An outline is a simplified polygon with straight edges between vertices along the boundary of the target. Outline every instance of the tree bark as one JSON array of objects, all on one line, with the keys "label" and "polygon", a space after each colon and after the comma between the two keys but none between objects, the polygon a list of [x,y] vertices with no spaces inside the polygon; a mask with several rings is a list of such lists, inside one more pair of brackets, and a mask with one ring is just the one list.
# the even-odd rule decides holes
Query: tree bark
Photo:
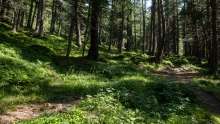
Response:
[{"label": "tree bark", "polygon": [[73,19],[75,19],[73,15],[71,21],[71,26],[69,32],[69,33],[68,37],[69,35],[68,46],[66,54],[66,59],[68,62],[70,54],[71,50],[72,42],[73,38],[74,26],[75,20]]},{"label": "tree bark", "polygon": [[120,27],[121,31],[120,29],[120,35],[118,47],[118,53],[120,53],[121,55],[123,46],[124,32],[124,5],[122,2],[122,7],[121,18],[122,16],[121,21],[121,29]]},{"label": "tree bark", "polygon": [[212,65],[211,63],[211,69],[210,67],[211,74],[218,75],[219,71],[218,73],[219,59],[219,51],[218,47],[217,32],[217,0],[211,0],[212,16],[212,54],[211,58],[212,57],[211,61]]},{"label": "tree bark", "polygon": [[51,8],[52,12],[51,22],[50,29],[50,33],[54,33],[55,31],[56,15],[57,15],[57,3],[58,1],[57,0],[53,0],[52,5],[52,10]]},{"label": "tree bark", "polygon": [[155,34],[156,28],[156,20],[155,22],[156,18],[156,12],[155,14],[156,5],[156,0],[152,0],[152,48],[151,55],[154,55],[155,53],[156,41],[155,36],[156,38],[156,32]]},{"label": "tree bark", "polygon": [[166,34],[165,29],[166,28],[165,25],[165,19],[164,15],[163,10],[162,0],[158,0],[158,20],[160,20],[159,18],[160,15],[162,19],[160,22],[161,22],[162,30],[160,31],[159,29],[159,33],[163,33],[162,34],[158,36],[162,36],[159,38],[160,44],[160,45],[156,55],[155,62],[156,64],[160,64],[162,61],[162,55],[164,47],[165,41],[166,36],[164,35]]},{"label": "tree bark", "polygon": [[173,53],[176,54],[177,53],[176,50],[177,52],[177,47],[175,46],[177,46],[176,42],[177,44],[176,39],[177,39],[176,36],[176,18],[177,17],[173,16],[173,26],[172,24],[173,29],[172,34],[173,32]]},{"label": "tree bark", "polygon": [[31,25],[31,21],[32,17],[33,9],[34,0],[31,0],[30,7],[29,11],[27,24],[27,28],[31,29],[32,28]]},{"label": "tree bark", "polygon": [[79,11],[78,7],[79,9],[79,1],[77,0],[75,2],[75,12],[76,26],[75,25],[76,31],[76,44],[79,48],[80,47],[82,46],[81,37],[80,22]]},{"label": "tree bark", "polygon": [[88,54],[88,59],[93,60],[98,60],[99,56],[98,49],[98,36],[99,38],[98,33],[99,17],[101,9],[101,1],[99,0],[92,0],[91,3],[92,10],[91,23],[91,35],[90,46]]},{"label": "tree bark", "polygon": [[62,24],[61,26],[62,22],[62,17],[61,19],[62,15],[62,10],[63,12],[62,8],[62,4],[60,2],[59,6],[59,10],[58,21],[59,19],[58,28],[57,35],[60,36],[61,34],[61,28]]},{"label": "tree bark", "polygon": [[112,41],[113,37],[114,23],[114,0],[112,0],[111,13],[111,24],[110,37],[109,43],[108,46],[109,44],[108,51],[111,51]]},{"label": "tree bark", "polygon": [[45,4],[45,0],[40,0],[40,7],[41,5],[40,9],[41,7],[40,14],[40,22],[39,33],[39,37],[43,37],[43,33],[44,33],[43,29],[44,21],[44,10]]},{"label": "tree bark", "polygon": [[38,2],[36,1],[35,1],[35,6],[33,14],[31,21],[31,29],[33,26],[35,17],[38,6]]},{"label": "tree bark", "polygon": [[37,3],[38,7],[37,5],[37,14],[36,25],[35,32],[39,32],[40,28],[40,24],[41,18],[40,19],[41,15],[41,5],[40,1],[42,0],[38,0]]},{"label": "tree bark", "polygon": [[[136,22],[136,9],[134,9],[134,41],[135,45],[134,48],[135,46],[135,51],[137,51],[137,35]],[[136,8],[136,0],[134,0],[134,4]]]},{"label": "tree bark", "polygon": [[18,13],[18,11],[16,7],[14,7],[13,18],[13,27],[12,31],[15,32],[17,32],[17,21],[18,17],[17,19]]},{"label": "tree bark", "polygon": [[179,17],[178,4],[178,0],[176,0],[176,44],[177,42],[176,47],[177,49],[176,54],[179,54],[179,19],[178,15]]},{"label": "tree bark", "polygon": [[144,0],[142,0],[142,13],[143,19],[142,17],[143,21],[143,38],[142,36],[143,40],[142,38],[143,42],[143,54],[145,54],[146,40],[146,27],[145,22],[146,24],[145,20],[146,10],[146,8],[144,4]]}]

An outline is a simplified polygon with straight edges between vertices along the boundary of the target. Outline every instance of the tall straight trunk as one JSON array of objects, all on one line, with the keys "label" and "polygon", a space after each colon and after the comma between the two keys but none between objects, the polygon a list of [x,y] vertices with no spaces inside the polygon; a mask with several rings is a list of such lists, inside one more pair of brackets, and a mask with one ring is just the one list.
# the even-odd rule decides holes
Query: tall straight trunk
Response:
[{"label": "tall straight trunk", "polygon": [[[187,50],[188,52],[188,43],[185,39],[186,35],[186,14],[182,15],[184,16],[183,25],[183,33],[184,47],[184,55],[187,56],[188,54]],[[184,13],[186,13],[186,1],[184,0]]]},{"label": "tall straight trunk", "polygon": [[90,46],[88,54],[88,58],[91,60],[98,60],[99,56],[98,49],[98,31],[99,19],[101,8],[101,1],[97,0],[92,0],[91,3],[92,7],[91,5],[92,10],[91,23],[91,35]]},{"label": "tall straight trunk", "polygon": [[211,29],[208,27],[211,27],[210,16],[210,3],[209,5],[210,1],[211,0],[206,0],[207,5],[206,8],[207,12],[206,15],[207,19],[206,17],[207,22],[206,20],[207,24],[206,23],[207,32],[207,36],[209,37],[207,43],[208,49],[207,53],[208,53],[207,57],[208,55],[208,64],[211,65],[211,61],[212,51],[211,53],[212,49],[212,44],[211,46],[212,42],[211,44],[212,40],[211,42],[211,36],[210,38],[211,34]]},{"label": "tall straight trunk", "polygon": [[[135,51],[137,51],[137,35],[136,22],[136,9],[134,9],[134,39],[135,47]],[[134,0],[135,8],[136,6],[136,0]]]},{"label": "tall straight trunk", "polygon": [[[208,56],[207,55],[206,46],[207,48],[208,39],[209,41],[205,27],[203,23],[203,20],[199,20],[200,23],[202,28],[204,38],[205,42],[203,40],[202,45],[202,58],[206,59]],[[208,28],[208,30],[209,30],[209,29]]]},{"label": "tall straight trunk", "polygon": [[173,53],[176,54],[177,53],[176,50],[177,52],[177,47],[175,46],[177,46],[176,42],[177,44],[176,39],[177,39],[176,36],[176,31],[177,33],[176,28],[176,16],[173,16],[173,23],[172,28],[173,26],[173,32],[172,30],[173,34]]},{"label": "tall straight trunk", "polygon": [[36,1],[35,0],[35,5],[33,15],[31,21],[31,26],[30,24],[31,27],[29,28],[33,28],[33,24],[34,24],[35,17],[37,10],[38,6],[38,2]]},{"label": "tall straight trunk", "polygon": [[108,51],[111,51],[112,41],[113,37],[114,23],[114,0],[112,0],[111,11],[111,24],[110,37],[109,43],[108,46],[109,44]]},{"label": "tall straight trunk", "polygon": [[24,20],[25,14],[24,10],[21,11],[20,24],[19,24],[22,28],[24,25]]},{"label": "tall straight trunk", "polygon": [[52,9],[52,14],[50,26],[50,33],[54,33],[55,31],[56,15],[57,15],[56,11],[57,13],[56,9],[57,11],[57,0],[53,0],[52,4],[52,8],[51,11]]},{"label": "tall straight trunk", "polygon": [[144,4],[144,0],[142,0],[142,12],[143,16],[142,14],[143,18],[142,17],[143,21],[143,40],[142,38],[143,42],[143,55],[145,53],[146,41],[146,27],[145,22],[146,24],[145,19],[146,12],[145,14],[146,11],[146,8]]},{"label": "tall straight trunk", "polygon": [[156,42],[156,38],[155,40],[156,35],[155,30],[156,32],[156,20],[155,22],[156,18],[156,11],[155,13],[156,7],[156,0],[152,0],[152,50],[151,55],[154,55],[155,54]]},{"label": "tall straight trunk", "polygon": [[[161,23],[162,28],[159,28],[163,30],[159,31],[159,33],[163,33],[162,34],[158,36],[162,36],[159,38],[160,44],[160,45],[156,55],[155,62],[156,64],[160,64],[162,61],[162,55],[164,47],[166,37],[165,34],[166,34],[165,29],[166,29],[165,24],[165,19],[164,15],[163,10],[162,0],[158,0],[158,21],[159,19]],[[159,17],[160,15],[162,19],[160,20]]]},{"label": "tall straight trunk", "polygon": [[118,48],[118,52],[121,53],[122,53],[123,44],[124,34],[124,4],[122,4],[122,9],[121,16],[122,14],[121,23],[121,28],[119,41]]},{"label": "tall straight trunk", "polygon": [[33,8],[34,0],[31,0],[29,12],[28,16],[27,27],[28,28],[30,29],[31,27],[31,21],[33,12]]},{"label": "tall straight trunk", "polygon": [[132,38],[132,30],[131,19],[132,15],[132,11],[130,8],[129,12],[130,11],[127,17],[127,38],[126,51],[130,51],[130,49]]},{"label": "tall straight trunk", "polygon": [[82,60],[84,60],[85,46],[86,46],[87,38],[88,29],[89,25],[90,13],[91,6],[90,5],[91,4],[90,0],[89,0],[89,4],[87,16],[87,20],[86,27],[84,34],[84,38],[83,49],[82,56]]},{"label": "tall straight trunk", "polygon": [[101,45],[101,41],[102,29],[102,12],[101,10],[99,17],[99,21],[98,34],[98,44]]},{"label": "tall straight trunk", "polygon": [[158,4],[157,2],[158,6],[157,8],[158,18],[158,38],[157,49],[159,49],[161,41],[161,40],[162,36],[161,38],[162,34],[161,36],[162,31],[161,26],[161,10],[160,6],[161,8],[160,1],[161,0],[158,0]]},{"label": "tall straight trunk", "polygon": [[79,1],[77,0],[75,2],[75,15],[76,23],[74,24],[76,24],[75,28],[76,32],[76,44],[79,48],[80,47],[82,46],[81,37],[80,22],[79,11],[78,7],[79,9]]},{"label": "tall straight trunk", "polygon": [[201,45],[199,36],[199,32],[198,28],[199,28],[198,24],[199,20],[198,19],[195,23],[195,40],[197,43],[196,49],[197,47],[196,53],[198,60],[198,64],[201,64],[202,63],[201,52]]},{"label": "tall straight trunk", "polygon": [[74,26],[75,20],[74,16],[72,16],[70,30],[69,29],[69,33],[68,37],[69,35],[68,46],[66,54],[66,59],[68,62],[70,54],[71,50],[72,42],[73,38]]},{"label": "tall straight trunk", "polygon": [[210,68],[211,74],[218,75],[219,71],[218,73],[219,61],[219,50],[218,46],[217,31],[217,0],[211,0],[212,16],[212,53],[211,66]]},{"label": "tall straight trunk", "polygon": [[20,26],[20,20],[21,14],[21,10],[18,10],[18,14],[17,12],[18,16],[17,14],[17,19],[15,23],[16,23],[16,30],[17,32]]},{"label": "tall straight trunk", "polygon": [[60,2],[59,6],[59,10],[58,21],[59,19],[58,28],[57,35],[60,36],[61,34],[61,30],[62,18],[61,19],[62,15],[62,4]]},{"label": "tall straight trunk", "polygon": [[38,7],[37,10],[37,14],[36,25],[35,32],[39,32],[40,28],[41,14],[41,2],[40,1],[42,0],[38,0],[37,3]]},{"label": "tall straight trunk", "polygon": [[177,43],[176,47],[177,45],[177,49],[176,53],[179,54],[179,19],[178,15],[179,17],[178,4],[178,0],[176,0],[176,42],[177,40],[176,44]]},{"label": "tall straight trunk", "polygon": [[44,10],[45,4],[45,0],[40,0],[40,4],[41,8],[40,6],[41,9],[40,14],[41,12],[40,17],[40,22],[39,33],[39,37],[43,37],[43,31],[44,17]]},{"label": "tall straight trunk", "polygon": [[[153,39],[152,41],[153,35],[153,19],[152,14],[151,15],[150,28],[150,36],[149,47],[148,52],[149,50],[149,54],[152,54],[152,45]],[[152,13],[152,8],[154,7],[151,7],[151,13]]]},{"label": "tall straight trunk", "polygon": [[17,32],[17,25],[18,15],[18,11],[16,7],[14,7],[13,18],[13,29],[12,30],[13,32]]}]

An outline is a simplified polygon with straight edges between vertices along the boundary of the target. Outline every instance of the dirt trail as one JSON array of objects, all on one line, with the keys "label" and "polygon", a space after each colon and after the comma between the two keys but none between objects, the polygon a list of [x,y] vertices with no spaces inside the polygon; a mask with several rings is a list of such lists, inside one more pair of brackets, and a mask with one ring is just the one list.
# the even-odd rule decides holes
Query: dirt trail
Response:
[{"label": "dirt trail", "polygon": [[11,124],[12,122],[19,121],[27,119],[32,119],[37,117],[43,114],[48,113],[59,112],[64,113],[68,110],[65,108],[70,107],[72,107],[78,104],[79,99],[74,97],[73,97],[70,102],[64,102],[60,101],[55,103],[48,103],[40,104],[24,105],[20,105],[16,106],[15,110],[13,111],[8,111],[4,114],[0,115],[0,124]]},{"label": "dirt trail", "polygon": [[[194,78],[201,78],[202,76],[195,71],[188,69],[190,68],[184,68],[176,67],[172,68],[170,67],[166,67],[156,71],[150,71],[155,75],[165,79],[166,80],[170,82],[185,83],[187,83]],[[199,98],[205,102],[207,106],[207,109],[211,112],[215,114],[220,115],[220,100],[213,95],[213,94],[203,90],[199,88],[195,88],[196,90],[195,92]],[[142,69],[144,68],[139,67]]]}]

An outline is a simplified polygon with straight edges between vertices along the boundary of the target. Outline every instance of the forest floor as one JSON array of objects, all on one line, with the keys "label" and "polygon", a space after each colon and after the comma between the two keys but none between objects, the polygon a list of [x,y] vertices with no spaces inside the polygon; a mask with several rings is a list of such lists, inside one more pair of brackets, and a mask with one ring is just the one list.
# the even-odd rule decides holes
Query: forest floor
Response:
[{"label": "forest floor", "polygon": [[[174,67],[165,67],[157,71],[151,71],[154,75],[158,76],[168,81],[168,82],[179,83],[190,83],[190,79],[191,80],[194,78],[201,78],[204,76],[200,74],[199,73],[194,71],[195,72],[190,71],[190,68]],[[198,87],[194,86],[193,87],[189,87],[189,88],[193,88],[193,91],[194,89],[196,94],[206,105],[208,110],[213,113],[219,115],[220,115],[220,101],[216,96],[211,93],[204,90]],[[191,84],[190,86],[192,86]]]},{"label": "forest floor", "polygon": [[[72,102],[65,102],[59,101],[52,103],[25,105],[20,105],[16,107],[14,111],[8,111],[4,113],[6,114],[0,115],[0,123],[2,124],[6,124],[11,123],[15,121],[20,121],[26,119],[32,119],[46,113],[54,113],[61,112],[59,113],[66,112],[66,107],[72,107],[78,104],[79,100],[79,98],[73,97],[71,101]],[[152,73],[153,74],[166,80],[169,82],[176,83],[188,83],[194,78],[200,78],[203,76],[202,75],[196,72],[189,71],[189,69],[188,68],[174,67],[165,67],[161,69],[156,71],[151,71]],[[209,111],[215,114],[220,115],[220,100],[213,95],[213,94],[203,90],[195,86],[193,89],[195,89],[196,94],[201,100],[205,102]],[[144,70],[145,68],[140,66],[139,68]]]},{"label": "forest floor", "polygon": [[64,113],[66,112],[68,107],[70,108],[78,104],[80,98],[74,97],[69,102],[57,101],[52,103],[38,104],[24,105],[20,105],[16,106],[15,110],[13,111],[7,111],[5,114],[1,115],[0,116],[0,124],[9,124],[13,122],[20,121],[24,120],[31,119],[38,117],[43,114],[58,113]]}]

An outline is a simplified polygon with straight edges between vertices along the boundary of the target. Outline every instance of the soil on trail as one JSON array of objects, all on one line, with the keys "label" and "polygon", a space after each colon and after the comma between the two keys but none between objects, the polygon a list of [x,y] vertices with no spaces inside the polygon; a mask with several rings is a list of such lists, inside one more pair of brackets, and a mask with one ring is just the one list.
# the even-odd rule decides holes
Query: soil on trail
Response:
[{"label": "soil on trail", "polygon": [[48,114],[56,112],[64,113],[67,112],[67,107],[72,107],[79,103],[79,98],[74,97],[68,102],[64,102],[60,101],[53,103],[36,104],[26,105],[20,105],[16,106],[16,107],[14,111],[8,111],[4,114],[0,115],[0,124],[12,124],[10,123],[15,122],[23,120],[32,119],[38,117],[43,114],[48,113]]},{"label": "soil on trail", "polygon": [[175,67],[165,67],[157,71],[150,71],[157,76],[165,79],[170,82],[188,83],[188,82],[194,78],[200,78],[203,76],[199,74],[198,75],[197,71],[193,70],[189,68]]},{"label": "soil on trail", "polygon": [[[203,76],[197,72],[190,69],[190,68],[170,67],[166,67],[156,71],[151,71],[154,75],[158,76],[172,83],[188,83],[194,78],[202,78]],[[206,104],[208,110],[213,113],[219,115],[220,115],[220,100],[215,96],[211,93],[201,89],[202,88],[196,87],[195,90],[196,95]],[[139,67],[142,69],[143,69],[143,67]]]}]

